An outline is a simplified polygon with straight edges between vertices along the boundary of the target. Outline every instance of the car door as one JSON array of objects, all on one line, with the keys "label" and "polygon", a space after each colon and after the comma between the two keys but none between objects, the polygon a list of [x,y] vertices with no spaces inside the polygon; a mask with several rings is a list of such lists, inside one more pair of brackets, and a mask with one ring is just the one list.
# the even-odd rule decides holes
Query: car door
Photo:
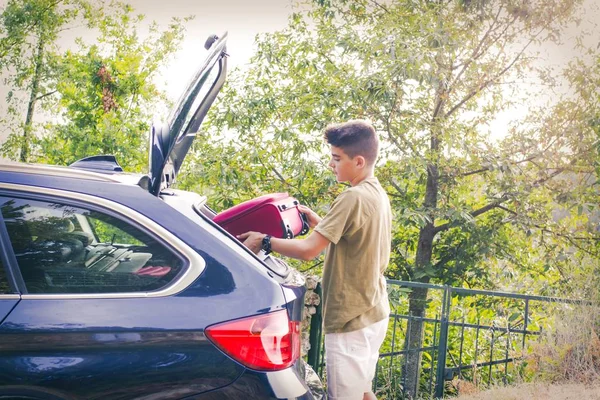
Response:
[{"label": "car door", "polygon": [[8,192],[0,190],[0,207],[3,218],[3,228],[10,240],[11,267],[18,272],[24,284],[21,299],[1,300],[1,311],[8,314],[0,325],[0,395],[12,395],[20,388],[30,396],[44,398],[49,391],[59,398],[126,399],[153,395],[163,399],[176,398],[216,389],[234,381],[244,369],[217,350],[204,336],[205,316],[192,311],[198,310],[197,298],[175,295],[189,280],[197,278],[204,260],[163,228],[114,203],[106,207],[106,200],[98,199],[101,204],[83,203],[77,195],[70,199],[41,194]]},{"label": "car door", "polygon": [[3,261],[0,257],[0,325],[12,310],[19,301],[21,296],[12,288],[8,278],[8,274]]},{"label": "car door", "polygon": [[20,296],[16,288],[15,282],[10,270],[7,269],[7,262],[9,254],[10,244],[5,231],[3,231],[2,216],[0,212],[0,325],[6,317],[20,300]]},{"label": "car door", "polygon": [[204,119],[225,82],[227,73],[227,33],[225,32],[220,38],[214,35],[208,37],[204,47],[209,51],[206,58],[189,82],[187,87],[172,110],[168,120],[165,124],[153,124],[150,132],[149,179],[148,191],[157,197],[162,189],[170,187],[173,183]]}]

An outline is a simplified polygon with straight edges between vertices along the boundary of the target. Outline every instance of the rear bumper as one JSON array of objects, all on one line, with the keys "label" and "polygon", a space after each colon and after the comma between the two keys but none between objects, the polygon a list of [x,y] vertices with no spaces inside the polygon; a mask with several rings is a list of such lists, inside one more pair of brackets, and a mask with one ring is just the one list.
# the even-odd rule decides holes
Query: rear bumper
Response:
[{"label": "rear bumper", "polygon": [[293,367],[280,371],[261,373],[247,370],[233,383],[225,387],[213,391],[190,397],[186,397],[187,400],[215,400],[219,399],[236,400],[269,400],[275,399],[304,400],[326,400],[326,395],[322,384],[316,373],[303,360],[299,360]]}]

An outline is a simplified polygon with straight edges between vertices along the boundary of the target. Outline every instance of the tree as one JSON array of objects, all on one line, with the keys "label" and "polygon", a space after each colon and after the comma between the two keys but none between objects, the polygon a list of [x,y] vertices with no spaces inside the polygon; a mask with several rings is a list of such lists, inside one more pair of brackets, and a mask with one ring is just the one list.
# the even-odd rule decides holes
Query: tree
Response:
[{"label": "tree", "polygon": [[158,105],[167,103],[168,99],[154,83],[161,68],[165,66],[171,56],[177,49],[183,37],[184,21],[173,19],[168,29],[161,31],[155,22],[151,24],[143,41],[138,32],[144,15],[134,15],[134,10],[126,3],[114,3],[97,23],[99,34],[93,45],[78,39],[79,48],[75,51],[67,51],[60,57],[60,72],[56,89],[59,96],[58,107],[62,121],[48,124],[47,133],[41,141],[39,158],[50,163],[67,164],[86,156],[100,154],[113,154],[122,165],[131,171],[142,171],[147,164],[147,135],[153,115],[158,109]]},{"label": "tree", "polygon": [[[319,132],[328,122],[357,117],[370,119],[383,136],[383,152],[378,174],[392,201],[396,216],[390,277],[406,280],[492,288],[497,285],[498,265],[514,277],[533,286],[519,288],[531,291],[540,276],[547,287],[566,282],[565,263],[573,268],[594,241],[589,229],[581,234],[576,217],[556,219],[555,209],[571,210],[578,200],[574,193],[590,186],[576,178],[591,171],[595,135],[583,103],[569,98],[540,107],[531,106],[526,119],[506,128],[502,141],[490,138],[489,127],[498,113],[524,103],[523,96],[540,97],[538,93],[524,93],[523,85],[534,79],[549,93],[555,76],[536,68],[534,46],[559,39],[561,27],[572,20],[579,1],[538,0],[525,3],[510,1],[331,1],[307,2],[305,11],[294,14],[286,30],[258,38],[258,49],[248,72],[235,75],[208,121],[207,136],[197,143],[196,164],[190,167],[192,178],[182,184],[210,190],[222,206],[263,192],[286,189],[322,212],[341,187],[331,187]],[[404,372],[408,396],[417,396],[419,351],[405,357]],[[424,315],[427,291],[419,288],[410,294],[410,311],[416,318]],[[408,351],[420,347],[423,325],[412,323],[405,346]],[[232,161],[229,169],[216,156]],[[568,252],[576,243],[583,251]],[[553,256],[568,254],[567,259]]]},{"label": "tree", "polygon": [[56,41],[60,33],[74,21],[81,17],[85,18],[91,10],[90,5],[83,0],[9,0],[1,15],[0,34],[0,71],[9,73],[4,82],[10,88],[6,100],[11,106],[8,111],[13,115],[20,115],[18,104],[19,96],[15,93],[19,91],[27,98],[24,121],[20,126],[20,132],[13,132],[2,148],[2,153],[14,159],[18,150],[20,161],[29,161],[30,146],[33,139],[34,117],[38,103],[45,98],[54,94],[55,70],[54,65],[57,48]]},{"label": "tree", "polygon": [[[145,37],[140,38],[139,28],[144,19],[144,15],[135,15],[132,6],[117,1],[95,7],[83,0],[10,0],[2,14],[4,36],[0,42],[0,65],[11,88],[8,94],[12,114],[20,118],[22,111],[18,106],[19,99],[25,94],[28,99],[22,130],[13,132],[2,146],[3,155],[23,161],[42,161],[61,164],[67,164],[85,156],[100,154],[114,154],[122,164],[132,170],[140,171],[147,163],[147,133],[153,112],[168,99],[158,90],[154,82],[160,70],[177,49],[183,37],[185,20],[173,19],[169,28],[161,31],[155,22],[151,24]],[[92,44],[80,38],[76,39],[76,49],[64,51],[58,47],[57,40],[62,32],[72,28],[77,24],[99,33]],[[43,133],[34,134],[34,118],[37,112],[36,106],[42,100],[47,103]]]}]

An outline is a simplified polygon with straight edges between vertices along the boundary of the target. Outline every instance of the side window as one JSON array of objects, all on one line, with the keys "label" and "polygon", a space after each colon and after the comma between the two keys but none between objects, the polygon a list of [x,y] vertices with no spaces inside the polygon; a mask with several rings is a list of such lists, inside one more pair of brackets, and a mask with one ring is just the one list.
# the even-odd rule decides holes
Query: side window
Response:
[{"label": "side window", "polygon": [[0,260],[0,294],[5,294],[12,293],[6,272],[6,271],[3,264],[1,258]]},{"label": "side window", "polygon": [[63,294],[91,293],[142,292],[160,289],[172,281],[181,272],[183,261],[159,242],[133,225],[108,214],[60,203],[0,196],[0,207],[17,261],[28,293]]}]

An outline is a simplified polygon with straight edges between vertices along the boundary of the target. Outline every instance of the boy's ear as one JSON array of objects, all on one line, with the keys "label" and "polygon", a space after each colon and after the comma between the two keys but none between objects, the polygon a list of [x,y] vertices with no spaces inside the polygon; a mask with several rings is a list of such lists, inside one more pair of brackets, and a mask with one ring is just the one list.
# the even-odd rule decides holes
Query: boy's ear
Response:
[{"label": "boy's ear", "polygon": [[362,168],[364,168],[366,165],[366,160],[363,156],[359,155],[358,154],[355,158],[355,162],[357,167]]}]

